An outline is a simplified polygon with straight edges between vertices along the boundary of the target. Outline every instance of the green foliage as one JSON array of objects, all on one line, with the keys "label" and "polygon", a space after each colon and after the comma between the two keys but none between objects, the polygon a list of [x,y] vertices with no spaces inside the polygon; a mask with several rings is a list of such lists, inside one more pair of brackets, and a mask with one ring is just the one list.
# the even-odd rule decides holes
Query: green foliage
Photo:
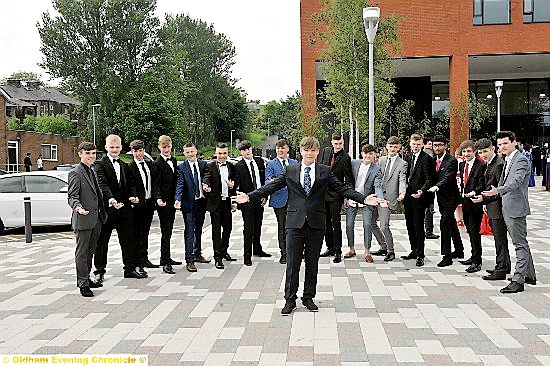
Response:
[{"label": "green foliage", "polygon": [[69,136],[74,135],[74,127],[70,120],[66,116],[62,115],[57,115],[53,116],[41,116],[36,118],[36,122],[35,129],[36,132],[58,134],[65,136]]},{"label": "green foliage", "polygon": [[19,130],[20,128],[20,122],[18,118],[14,117],[9,117],[6,121],[6,127],[11,130]]},{"label": "green foliage", "polygon": [[389,125],[388,134],[387,136],[382,134],[381,137],[382,141],[386,140],[389,136],[398,136],[403,144],[407,144],[410,135],[414,133],[420,133],[424,135],[428,135],[431,134],[431,120],[426,116],[420,121],[416,121],[413,116],[413,111],[415,104],[413,100],[405,100],[401,103],[397,104],[393,97],[386,113],[382,120],[384,125]]},{"label": "green foliage", "polygon": [[24,119],[20,126],[20,129],[27,131],[34,131],[37,123],[37,117],[31,116],[32,115],[27,115]]},{"label": "green foliage", "polygon": [[302,122],[301,119],[301,95],[297,90],[294,95],[287,96],[285,99],[282,99],[278,102],[274,100],[269,102],[262,108],[255,124],[264,130],[269,131],[271,135],[278,135],[288,139],[290,139],[294,131],[299,128]]},{"label": "green foliage", "polygon": [[37,81],[39,82],[41,86],[45,86],[45,84],[42,80],[42,78],[41,74],[35,72],[23,71],[19,71],[11,74],[11,75],[0,80],[0,84],[4,84],[6,83],[8,79],[13,79],[20,80],[26,82],[33,81]]},{"label": "green foliage", "polygon": [[254,129],[248,133],[248,140],[253,144],[251,145],[256,146],[260,145],[265,142],[267,138],[267,133],[263,130]]}]

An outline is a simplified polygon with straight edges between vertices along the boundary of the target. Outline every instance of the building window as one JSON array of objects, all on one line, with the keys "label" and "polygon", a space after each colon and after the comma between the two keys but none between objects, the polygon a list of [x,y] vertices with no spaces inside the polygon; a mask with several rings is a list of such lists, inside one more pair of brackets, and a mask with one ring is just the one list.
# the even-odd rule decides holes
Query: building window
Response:
[{"label": "building window", "polygon": [[542,22],[550,22],[550,0],[524,0],[524,14],[523,18],[525,23]]},{"label": "building window", "polygon": [[57,151],[58,153],[58,147],[57,145],[49,144],[42,144],[41,147],[41,153],[43,157],[44,160],[58,161],[58,156]]},{"label": "building window", "polygon": [[476,25],[499,24],[509,24],[511,19],[510,12],[510,0],[474,0],[473,7],[473,24]]}]

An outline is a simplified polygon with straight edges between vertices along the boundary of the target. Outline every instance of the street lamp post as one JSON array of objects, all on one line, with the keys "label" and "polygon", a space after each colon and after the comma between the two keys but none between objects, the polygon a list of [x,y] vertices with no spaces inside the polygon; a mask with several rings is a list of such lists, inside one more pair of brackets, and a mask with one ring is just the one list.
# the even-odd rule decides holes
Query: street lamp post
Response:
[{"label": "street lamp post", "polygon": [[93,123],[93,140],[94,146],[96,143],[96,125],[95,108],[97,107],[101,107],[101,104],[97,103],[92,105]]},{"label": "street lamp post", "polygon": [[380,8],[376,7],[368,7],[363,9],[363,14],[364,26],[369,46],[368,50],[369,54],[368,58],[369,62],[369,144],[374,145],[375,141],[374,128],[374,92],[373,69],[373,46],[375,39],[379,22],[380,14]]},{"label": "street lamp post", "polygon": [[230,145],[231,147],[230,154],[233,154],[233,132],[235,132],[235,131],[233,128],[230,132]]},{"label": "street lamp post", "polygon": [[502,92],[503,82],[504,81],[495,81],[495,89],[497,97],[497,132],[500,132],[501,128],[501,113],[500,100]]}]

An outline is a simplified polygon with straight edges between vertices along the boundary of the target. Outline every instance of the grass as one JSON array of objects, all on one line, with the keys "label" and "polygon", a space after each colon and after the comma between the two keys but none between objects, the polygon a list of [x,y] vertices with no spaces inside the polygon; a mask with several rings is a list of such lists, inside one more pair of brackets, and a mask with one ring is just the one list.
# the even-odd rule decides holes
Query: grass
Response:
[{"label": "grass", "polygon": [[267,133],[262,130],[254,129],[249,133],[248,138],[251,142],[254,147],[258,146],[265,142],[267,138]]}]

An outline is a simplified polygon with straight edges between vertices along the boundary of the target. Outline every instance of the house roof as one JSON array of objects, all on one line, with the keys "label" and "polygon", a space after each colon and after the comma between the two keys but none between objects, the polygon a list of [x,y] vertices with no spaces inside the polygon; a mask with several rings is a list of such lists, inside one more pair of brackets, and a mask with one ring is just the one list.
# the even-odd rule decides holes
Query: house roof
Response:
[{"label": "house roof", "polygon": [[34,104],[26,103],[28,105],[23,105],[19,103],[38,101],[49,101],[64,104],[79,105],[80,103],[75,99],[65,95],[56,89],[52,88],[36,88],[12,85],[6,84],[8,85],[0,85],[0,90],[8,96],[7,101],[12,104],[24,106],[34,106]]}]

